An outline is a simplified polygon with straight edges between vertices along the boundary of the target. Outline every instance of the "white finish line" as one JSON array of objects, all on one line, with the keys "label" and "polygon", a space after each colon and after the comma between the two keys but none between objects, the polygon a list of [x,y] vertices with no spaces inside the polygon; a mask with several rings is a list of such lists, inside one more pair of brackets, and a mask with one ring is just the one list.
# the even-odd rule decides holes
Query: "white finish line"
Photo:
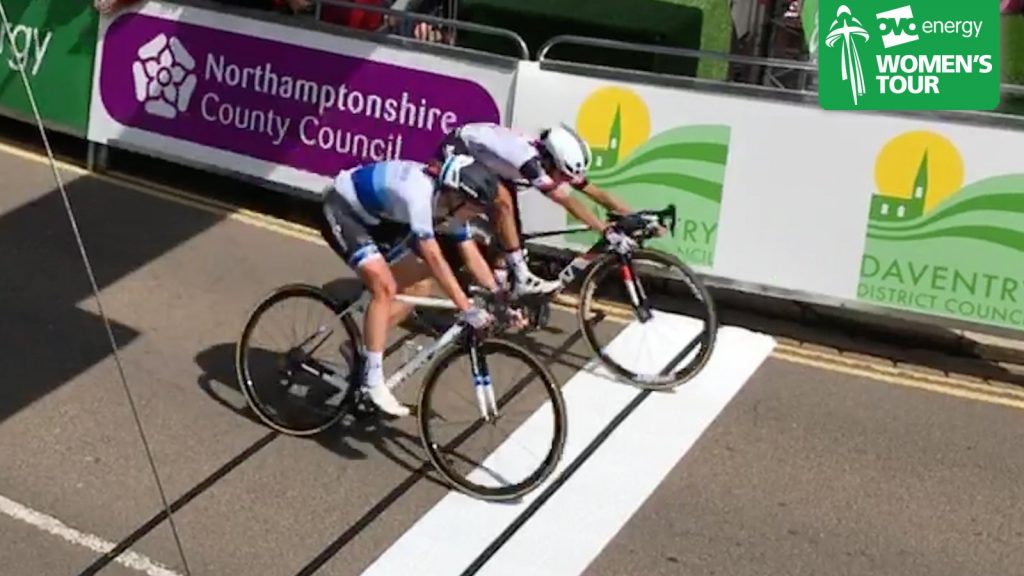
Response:
[{"label": "white finish line", "polygon": [[[671,393],[655,393],[648,397],[609,437],[591,457],[497,552],[477,574],[481,576],[559,575],[564,576],[581,574],[664,479],[774,349],[774,339],[731,327],[723,327],[719,332],[719,346],[733,354],[713,357],[703,372]],[[743,349],[742,357],[734,355]]]},{"label": "white finish line", "polygon": [[[100,554],[105,554],[114,549],[116,545],[97,536],[81,532],[48,515],[38,512],[7,498],[0,496],[0,513],[61,538],[70,543],[84,547]],[[126,567],[151,576],[182,576],[147,557],[132,551],[127,550],[114,559],[114,562]]]},{"label": "white finish line", "polygon": [[[581,573],[640,506],[769,355],[775,344],[772,337],[733,327],[721,327],[712,357],[702,372],[673,392],[650,394],[525,524],[484,564],[478,575],[552,575],[569,576]],[[420,576],[456,576],[464,572],[584,450],[640,392],[635,388],[615,380],[594,360],[562,387],[568,415],[568,435],[565,452],[557,469],[549,480],[516,503],[487,503],[452,490],[363,572],[361,576],[386,576],[411,573]],[[667,323],[666,330],[679,337],[671,342],[645,343],[653,349],[652,360],[667,362],[701,327],[695,320],[673,315],[659,315],[656,321]],[[639,335],[635,323],[625,328],[609,346],[616,348],[633,348]],[[527,434],[536,418],[532,417],[515,432]]]}]

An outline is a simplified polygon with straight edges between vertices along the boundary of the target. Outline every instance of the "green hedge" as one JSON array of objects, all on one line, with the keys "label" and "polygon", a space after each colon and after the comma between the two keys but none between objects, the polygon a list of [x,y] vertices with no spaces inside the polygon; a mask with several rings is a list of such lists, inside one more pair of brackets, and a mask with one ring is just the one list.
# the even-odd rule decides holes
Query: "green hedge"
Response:
[{"label": "green hedge", "polygon": [[[695,49],[700,47],[703,19],[703,12],[697,8],[652,0],[631,0],[625,10],[623,0],[462,0],[459,11],[460,19],[511,30],[522,36],[534,54],[553,36],[569,34]],[[568,45],[552,49],[549,56],[554,59],[689,76],[696,76],[698,69],[697,59],[659,56],[635,52]],[[467,47],[514,56],[509,41],[489,35],[459,32],[459,44]]]},{"label": "green hedge", "polygon": [[[733,27],[732,18],[728,0],[663,0],[672,3],[689,6],[700,9],[703,15],[703,28],[701,34],[700,49],[726,53],[731,53]],[[699,65],[698,77],[721,80],[726,79],[728,71],[728,62],[721,60],[702,59]]]}]

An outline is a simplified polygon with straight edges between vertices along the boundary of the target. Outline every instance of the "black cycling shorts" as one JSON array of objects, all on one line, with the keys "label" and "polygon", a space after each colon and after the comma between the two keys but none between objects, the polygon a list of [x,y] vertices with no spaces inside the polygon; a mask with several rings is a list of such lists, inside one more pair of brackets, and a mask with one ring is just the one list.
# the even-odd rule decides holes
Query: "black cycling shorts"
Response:
[{"label": "black cycling shorts", "polygon": [[[384,257],[389,264],[397,261],[410,252],[418,254],[418,245],[408,224],[384,219],[375,225],[367,225],[343,198],[335,194],[328,193],[323,203],[323,216],[320,227],[321,235],[328,244],[354,271],[376,254]],[[436,237],[450,266],[456,268],[462,266],[458,261],[458,244],[469,239],[468,229],[450,230],[443,226],[436,231]]]}]

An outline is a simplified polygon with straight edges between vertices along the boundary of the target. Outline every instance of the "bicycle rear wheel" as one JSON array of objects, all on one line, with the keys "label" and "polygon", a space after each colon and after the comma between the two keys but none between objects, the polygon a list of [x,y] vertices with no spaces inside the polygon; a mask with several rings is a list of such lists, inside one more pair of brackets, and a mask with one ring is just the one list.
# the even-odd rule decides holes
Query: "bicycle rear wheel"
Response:
[{"label": "bicycle rear wheel", "polygon": [[[418,415],[421,438],[430,461],[447,481],[462,492],[482,500],[497,501],[517,499],[535,488],[550,476],[562,455],[566,437],[566,412],[561,392],[549,370],[526,350],[505,340],[489,339],[473,344],[451,347],[439,357],[426,377],[420,394]],[[503,379],[510,379],[512,384],[496,386],[494,382],[499,376]],[[492,441],[501,432],[508,438],[497,442]],[[489,417],[484,420],[481,411],[488,411]]]},{"label": "bicycle rear wheel", "polygon": [[604,365],[616,375],[643,389],[660,390],[674,388],[695,376],[707,363],[714,347],[718,326],[715,306],[707,290],[690,268],[676,258],[660,251],[640,249],[626,259],[612,253],[600,257],[592,266],[582,283],[578,317],[585,340]]},{"label": "bicycle rear wheel", "polygon": [[[276,289],[256,307],[247,321],[236,349],[236,371],[240,387],[250,407],[260,420],[275,430],[295,436],[308,436],[316,434],[335,424],[343,417],[351,403],[355,389],[351,376],[361,374],[362,357],[358,354],[360,337],[358,327],[348,314],[342,315],[345,306],[329,297],[321,288],[303,284],[292,284]],[[289,321],[281,319],[281,314],[289,307],[297,307],[302,311]]]}]

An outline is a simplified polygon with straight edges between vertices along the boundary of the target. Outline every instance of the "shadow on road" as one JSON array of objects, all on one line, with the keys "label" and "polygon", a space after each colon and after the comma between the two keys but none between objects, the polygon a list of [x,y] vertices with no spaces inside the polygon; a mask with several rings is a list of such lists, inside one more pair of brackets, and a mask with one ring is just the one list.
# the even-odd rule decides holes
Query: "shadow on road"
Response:
[{"label": "shadow on road", "polygon": [[[0,390],[0,422],[112,355],[101,318],[96,313],[89,282],[59,191],[55,189],[0,216],[0,270],[5,271],[0,286],[0,344],[5,352],[2,367],[5,384]],[[216,224],[223,218],[165,202],[156,202],[146,196],[85,175],[65,184],[101,291]],[[141,336],[138,330],[111,319],[117,345],[124,346]]]},{"label": "shadow on road", "polygon": [[[347,416],[335,426],[309,439],[347,460],[364,460],[370,456],[358,446],[370,446],[377,452],[411,473],[418,473],[425,461],[419,438],[373,415],[358,416]],[[235,344],[224,343],[208,348],[197,355],[195,360],[203,372],[198,381],[200,388],[217,403],[238,415],[262,426],[268,427],[248,406],[238,383],[234,365]],[[428,474],[428,481],[447,487],[445,483],[432,474]]]}]

